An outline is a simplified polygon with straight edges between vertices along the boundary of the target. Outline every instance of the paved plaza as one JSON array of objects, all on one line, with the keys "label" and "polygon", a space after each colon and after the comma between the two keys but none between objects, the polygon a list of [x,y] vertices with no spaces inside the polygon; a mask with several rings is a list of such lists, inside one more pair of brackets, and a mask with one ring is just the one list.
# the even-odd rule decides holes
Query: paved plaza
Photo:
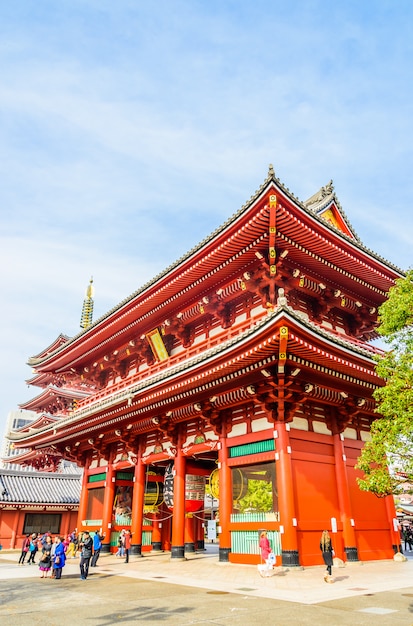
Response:
[{"label": "paved plaza", "polygon": [[316,624],[320,626],[359,625],[391,626],[404,625],[413,626],[413,559],[405,562],[385,561],[347,564],[333,570],[334,582],[329,584],[323,581],[324,567],[294,568],[276,568],[270,578],[261,578],[255,566],[218,563],[217,546],[208,546],[205,552],[189,555],[186,560],[171,560],[169,553],[155,553],[142,557],[131,557],[129,564],[112,555],[101,555],[97,568],[91,568],[88,581],[80,581],[78,558],[69,560],[60,581],[40,578],[37,565],[17,566],[20,551],[0,551],[0,626],[22,626],[28,624],[47,626],[109,626],[113,624],[129,625],[138,623],[153,624],[234,626],[275,624],[280,626]]}]

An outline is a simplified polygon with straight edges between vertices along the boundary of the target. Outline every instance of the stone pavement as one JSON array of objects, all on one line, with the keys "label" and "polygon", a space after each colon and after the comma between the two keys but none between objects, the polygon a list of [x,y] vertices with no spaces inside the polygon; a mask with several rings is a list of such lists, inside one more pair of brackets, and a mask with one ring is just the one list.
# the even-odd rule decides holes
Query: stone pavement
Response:
[{"label": "stone pavement", "polygon": [[[325,572],[324,565],[304,568],[274,568],[272,577],[262,578],[259,574],[256,566],[218,562],[218,546],[209,544],[205,551],[188,555],[185,560],[171,559],[169,553],[148,553],[142,557],[131,556],[128,564],[113,555],[101,555],[96,568],[90,568],[90,574],[107,574],[130,578],[174,584],[236,594],[294,602],[308,605],[359,596],[369,596],[394,590],[404,590],[406,596],[413,596],[413,558],[403,562],[399,562],[391,560],[349,563],[340,568],[333,568],[333,584],[324,583],[323,577]],[[37,565],[17,566],[20,551],[10,551],[2,550],[0,554],[0,580],[25,579],[39,576]],[[63,577],[70,575],[75,577],[79,571],[78,558],[69,560],[63,571]]]}]

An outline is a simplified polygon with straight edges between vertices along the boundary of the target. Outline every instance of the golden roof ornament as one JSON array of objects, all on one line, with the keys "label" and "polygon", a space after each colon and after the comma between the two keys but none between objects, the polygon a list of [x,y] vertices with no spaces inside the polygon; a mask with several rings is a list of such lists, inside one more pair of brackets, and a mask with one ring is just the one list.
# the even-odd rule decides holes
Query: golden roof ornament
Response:
[{"label": "golden roof ornament", "polygon": [[93,318],[93,310],[94,302],[93,298],[94,294],[93,281],[93,277],[91,277],[89,284],[86,290],[85,297],[83,304],[80,324],[80,328],[85,329],[89,328],[92,324]]}]

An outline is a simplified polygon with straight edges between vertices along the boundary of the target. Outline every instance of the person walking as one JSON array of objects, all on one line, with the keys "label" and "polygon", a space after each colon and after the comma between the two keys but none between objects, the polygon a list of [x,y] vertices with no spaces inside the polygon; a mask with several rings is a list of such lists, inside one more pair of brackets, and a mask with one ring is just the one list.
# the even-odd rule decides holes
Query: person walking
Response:
[{"label": "person walking", "polygon": [[131,533],[128,529],[127,531],[126,529],[124,539],[125,559],[125,563],[129,563],[129,554],[131,546]]},{"label": "person walking", "polygon": [[82,540],[80,544],[81,551],[80,564],[80,577],[82,580],[86,580],[88,576],[90,559],[92,555],[93,541],[88,531],[84,531],[83,534]]},{"label": "person walking", "polygon": [[102,535],[98,532],[97,531],[94,535],[93,540],[93,555],[91,561],[91,567],[96,567],[102,545],[102,540],[104,539],[104,535]]},{"label": "person walking", "polygon": [[27,534],[25,538],[23,539],[22,546],[21,554],[18,563],[20,565],[24,565],[24,562],[30,547],[30,534]]},{"label": "person walking", "polygon": [[333,582],[332,576],[332,572],[333,560],[334,552],[330,535],[328,531],[325,529],[322,533],[320,541],[320,548],[324,562],[326,566],[326,573],[324,577],[325,582]]},{"label": "person walking", "polygon": [[269,558],[272,553],[270,542],[268,538],[267,531],[261,531],[259,541],[259,546],[261,554],[261,560],[265,563],[259,566],[259,571],[262,576],[270,576],[273,568],[273,562],[270,563]]},{"label": "person walking", "polygon": [[64,567],[66,560],[66,556],[63,542],[61,537],[57,536],[55,541],[54,562],[53,560],[54,579],[61,579],[62,572],[62,568]]}]

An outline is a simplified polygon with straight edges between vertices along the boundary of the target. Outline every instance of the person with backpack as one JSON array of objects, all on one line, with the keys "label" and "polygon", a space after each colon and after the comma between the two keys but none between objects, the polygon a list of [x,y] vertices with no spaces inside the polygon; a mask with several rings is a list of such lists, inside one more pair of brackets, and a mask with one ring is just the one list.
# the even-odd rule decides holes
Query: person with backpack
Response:
[{"label": "person with backpack", "polygon": [[22,546],[21,554],[18,563],[20,565],[24,565],[24,562],[26,557],[29,550],[30,542],[30,534],[27,534],[25,538],[23,539]]},{"label": "person with backpack", "polygon": [[29,564],[35,564],[35,556],[38,550],[37,541],[37,535],[38,534],[34,533],[31,535],[29,547],[29,558],[27,562]]}]

